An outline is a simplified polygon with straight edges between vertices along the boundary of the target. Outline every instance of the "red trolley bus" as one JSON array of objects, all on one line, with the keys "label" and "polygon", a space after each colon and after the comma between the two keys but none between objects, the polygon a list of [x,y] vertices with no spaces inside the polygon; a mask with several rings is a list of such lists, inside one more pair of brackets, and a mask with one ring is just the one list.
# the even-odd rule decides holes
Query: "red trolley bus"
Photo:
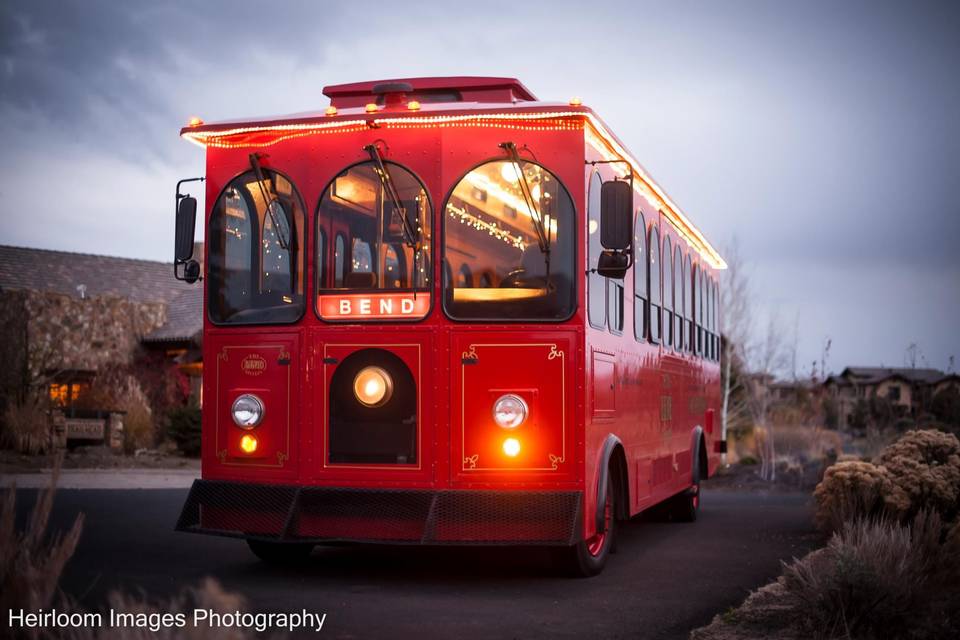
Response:
[{"label": "red trolley bus", "polygon": [[677,520],[696,519],[700,482],[714,472],[724,446],[716,418],[719,399],[718,272],[724,261],[593,111],[579,102],[543,103],[515,79],[458,77],[367,82],[325,87],[331,103],[325,112],[211,124],[194,119],[180,134],[207,149],[204,267],[192,257],[196,199],[178,192],[175,276],[205,287],[202,477],[194,483],[177,525],[179,530],[246,538],[259,558],[285,562],[304,556],[317,544],[341,541],[429,544],[552,545],[578,575],[592,575],[603,569],[618,522],[664,501]]}]

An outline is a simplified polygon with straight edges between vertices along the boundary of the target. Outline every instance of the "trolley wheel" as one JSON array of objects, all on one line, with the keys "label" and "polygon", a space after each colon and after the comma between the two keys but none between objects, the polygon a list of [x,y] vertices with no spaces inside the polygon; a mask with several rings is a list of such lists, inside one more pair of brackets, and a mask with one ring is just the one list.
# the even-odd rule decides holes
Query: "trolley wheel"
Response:
[{"label": "trolley wheel", "polygon": [[698,482],[688,489],[670,499],[669,508],[671,519],[678,522],[696,522],[701,501],[700,488],[700,483]]},{"label": "trolley wheel", "polygon": [[604,516],[605,530],[568,548],[563,549],[565,567],[573,577],[590,577],[598,574],[603,570],[609,555],[615,550],[617,527],[614,482],[614,477],[611,473],[607,486],[604,508]]},{"label": "trolley wheel", "polygon": [[294,543],[276,542],[248,539],[247,542],[250,549],[259,559],[269,564],[282,565],[288,565],[295,564],[307,558],[315,546],[309,543]]}]

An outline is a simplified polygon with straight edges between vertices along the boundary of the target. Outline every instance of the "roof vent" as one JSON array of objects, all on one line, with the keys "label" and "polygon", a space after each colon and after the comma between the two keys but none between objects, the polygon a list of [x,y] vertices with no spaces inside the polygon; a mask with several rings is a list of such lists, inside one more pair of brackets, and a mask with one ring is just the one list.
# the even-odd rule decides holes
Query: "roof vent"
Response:
[{"label": "roof vent", "polygon": [[397,107],[405,105],[407,93],[413,93],[413,87],[410,83],[404,82],[384,82],[373,85],[372,93],[378,97],[383,96],[383,103],[386,108]]}]

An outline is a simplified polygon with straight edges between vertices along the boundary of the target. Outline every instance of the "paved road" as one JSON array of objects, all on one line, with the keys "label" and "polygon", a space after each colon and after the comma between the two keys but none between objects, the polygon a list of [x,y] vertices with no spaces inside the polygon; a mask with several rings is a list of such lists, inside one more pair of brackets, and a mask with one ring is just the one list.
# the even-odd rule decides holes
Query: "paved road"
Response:
[{"label": "paved road", "polygon": [[[298,611],[304,607],[329,613],[321,637],[342,638],[433,637],[470,638],[685,638],[690,629],[706,624],[714,614],[740,602],[747,593],[779,574],[780,560],[803,554],[819,542],[811,529],[808,496],[705,492],[700,520],[694,524],[631,522],[621,528],[619,550],[603,574],[587,581],[559,577],[549,566],[549,554],[543,549],[465,549],[367,546],[319,548],[304,568],[280,569],[257,563],[242,541],[172,532],[172,528],[186,493],[182,490],[61,490],[57,497],[52,525],[65,527],[79,511],[87,516],[82,540],[64,575],[64,589],[90,609],[102,606],[108,591],[120,586],[158,596],[170,594],[207,576],[216,576],[228,590],[241,592],[257,611]],[[31,503],[34,491],[20,491],[18,508]]]}]

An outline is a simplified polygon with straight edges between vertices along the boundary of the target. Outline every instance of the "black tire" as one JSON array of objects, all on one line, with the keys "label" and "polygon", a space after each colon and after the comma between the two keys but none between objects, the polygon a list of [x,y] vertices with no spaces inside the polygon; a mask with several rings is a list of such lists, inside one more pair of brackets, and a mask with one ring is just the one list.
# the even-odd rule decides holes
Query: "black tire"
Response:
[{"label": "black tire", "polygon": [[608,478],[605,507],[605,516],[606,530],[563,550],[562,558],[564,567],[572,577],[589,577],[597,575],[603,571],[609,555],[614,551],[616,544],[617,522],[616,513],[616,493],[614,486],[616,476],[611,472]]},{"label": "black tire", "polygon": [[696,522],[700,506],[700,483],[698,482],[689,489],[671,498],[668,506],[671,519],[677,522]]},{"label": "black tire", "polygon": [[309,543],[287,543],[248,539],[247,542],[250,549],[259,559],[269,564],[288,566],[298,564],[305,560],[312,552],[314,545]]}]

